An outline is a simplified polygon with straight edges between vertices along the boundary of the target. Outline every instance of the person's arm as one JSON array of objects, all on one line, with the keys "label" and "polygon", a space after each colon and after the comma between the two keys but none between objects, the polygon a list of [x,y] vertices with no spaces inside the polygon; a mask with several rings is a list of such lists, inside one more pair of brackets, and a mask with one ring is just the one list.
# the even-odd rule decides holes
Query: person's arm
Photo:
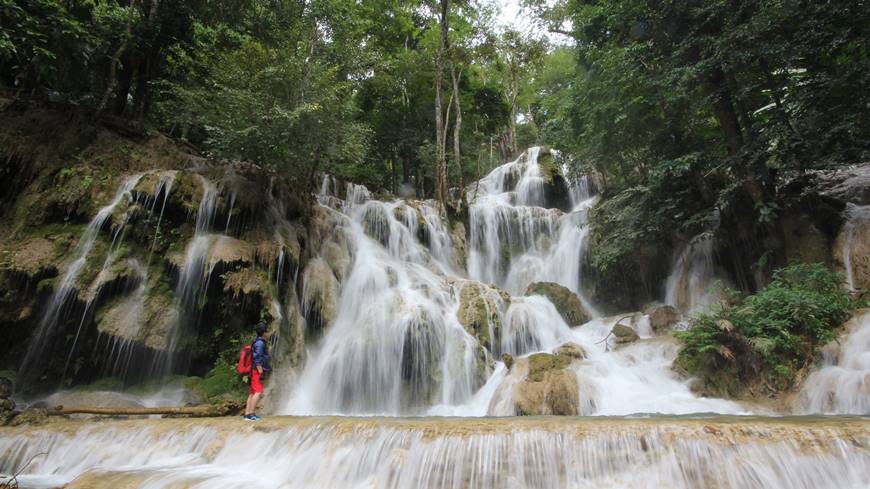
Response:
[{"label": "person's arm", "polygon": [[262,375],[264,371],[263,367],[265,352],[265,341],[255,341],[252,348],[253,352],[253,362],[255,367],[260,375]]}]

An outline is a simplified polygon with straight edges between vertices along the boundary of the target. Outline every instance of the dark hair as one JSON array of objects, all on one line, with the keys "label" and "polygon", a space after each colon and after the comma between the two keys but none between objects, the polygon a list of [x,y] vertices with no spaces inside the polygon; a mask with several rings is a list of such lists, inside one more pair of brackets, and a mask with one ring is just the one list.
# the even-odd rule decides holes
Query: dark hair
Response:
[{"label": "dark hair", "polygon": [[268,328],[267,327],[265,323],[259,323],[255,328],[255,329],[257,336],[263,336],[266,332]]}]

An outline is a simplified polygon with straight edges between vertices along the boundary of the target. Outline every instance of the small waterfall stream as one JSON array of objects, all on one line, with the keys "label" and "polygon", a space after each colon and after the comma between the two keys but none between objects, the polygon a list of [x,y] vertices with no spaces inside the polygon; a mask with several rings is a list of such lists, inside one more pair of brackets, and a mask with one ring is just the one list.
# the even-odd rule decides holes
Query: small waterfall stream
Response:
[{"label": "small waterfall stream", "polygon": [[85,266],[89,255],[93,249],[99,233],[112,216],[116,208],[123,202],[127,202],[132,199],[131,192],[143,175],[130,176],[124,180],[109,204],[100,209],[94,217],[88,224],[72,253],[72,258],[42,313],[40,320],[30,342],[19,371],[21,376],[25,378],[38,372],[38,363],[47,346],[54,338],[58,324],[65,314],[65,310],[76,291],[74,284]]},{"label": "small waterfall stream", "polygon": [[677,256],[672,267],[672,271],[667,280],[666,285],[665,304],[673,306],[684,313],[694,312],[716,301],[716,292],[712,290],[714,283],[713,237],[707,233],[702,233],[691,240]]}]

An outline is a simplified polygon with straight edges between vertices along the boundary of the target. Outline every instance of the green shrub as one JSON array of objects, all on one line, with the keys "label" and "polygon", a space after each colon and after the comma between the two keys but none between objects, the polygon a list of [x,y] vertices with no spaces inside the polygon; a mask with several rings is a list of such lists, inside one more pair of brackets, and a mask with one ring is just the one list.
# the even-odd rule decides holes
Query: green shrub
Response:
[{"label": "green shrub", "polygon": [[763,290],[731,304],[719,304],[690,320],[690,329],[675,334],[685,344],[678,357],[678,364],[687,371],[700,376],[708,388],[733,395],[740,387],[759,379],[775,390],[787,389],[792,386],[796,372],[810,365],[815,358],[818,347],[835,337],[835,329],[849,317],[851,311],[861,305],[842,286],[842,277],[820,264],[798,264],[783,268],[775,272],[771,283]]},{"label": "green shrub", "polygon": [[223,400],[244,401],[248,394],[248,386],[243,382],[242,377],[235,371],[235,365],[231,363],[221,356],[216,362],[213,368],[201,379],[196,379],[188,382],[187,387],[198,393],[208,402],[214,402]]}]

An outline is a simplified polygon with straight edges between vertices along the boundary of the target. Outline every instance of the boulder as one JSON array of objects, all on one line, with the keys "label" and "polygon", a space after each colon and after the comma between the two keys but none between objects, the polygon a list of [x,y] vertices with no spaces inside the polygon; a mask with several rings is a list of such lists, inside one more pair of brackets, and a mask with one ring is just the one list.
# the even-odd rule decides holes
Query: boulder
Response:
[{"label": "boulder", "polygon": [[48,420],[47,410],[43,408],[35,408],[33,409],[26,409],[15,416],[9,423],[11,426],[34,425],[40,425],[46,423]]},{"label": "boulder", "polygon": [[858,205],[870,205],[870,164],[865,164],[855,167],[822,174],[818,178],[818,187],[821,195],[846,203],[852,203]]},{"label": "boulder", "polygon": [[574,358],[561,354],[538,353],[517,360],[514,369],[525,373],[525,377],[513,386],[512,397],[517,415],[577,415],[579,411],[580,394],[576,372],[571,367]]},{"label": "boulder", "polygon": [[681,316],[679,312],[676,308],[670,305],[660,304],[655,304],[646,308],[643,313],[649,317],[650,327],[655,333],[660,333],[668,330],[680,320]]},{"label": "boulder", "polygon": [[559,284],[551,282],[537,282],[531,284],[527,289],[525,295],[541,295],[547,297],[553,304],[562,317],[569,326],[573,326],[585,323],[591,319],[590,314],[586,311],[577,295],[565,287]]},{"label": "boulder", "polygon": [[640,338],[632,327],[618,323],[612,328],[611,333],[615,338],[615,343],[620,344],[624,344],[631,343],[638,340]]},{"label": "boulder", "polygon": [[472,281],[465,281],[461,284],[460,295],[460,305],[457,315],[459,321],[469,334],[475,337],[479,343],[491,352],[500,345],[502,330],[502,313],[510,300],[509,295],[497,288]]},{"label": "boulder", "polygon": [[560,355],[569,357],[578,360],[582,360],[587,358],[587,353],[583,347],[573,342],[566,342],[553,350],[553,355]]},{"label": "boulder", "polygon": [[502,356],[502,360],[504,364],[506,369],[509,370],[513,367],[514,360],[513,356],[508,353],[503,353]]}]

